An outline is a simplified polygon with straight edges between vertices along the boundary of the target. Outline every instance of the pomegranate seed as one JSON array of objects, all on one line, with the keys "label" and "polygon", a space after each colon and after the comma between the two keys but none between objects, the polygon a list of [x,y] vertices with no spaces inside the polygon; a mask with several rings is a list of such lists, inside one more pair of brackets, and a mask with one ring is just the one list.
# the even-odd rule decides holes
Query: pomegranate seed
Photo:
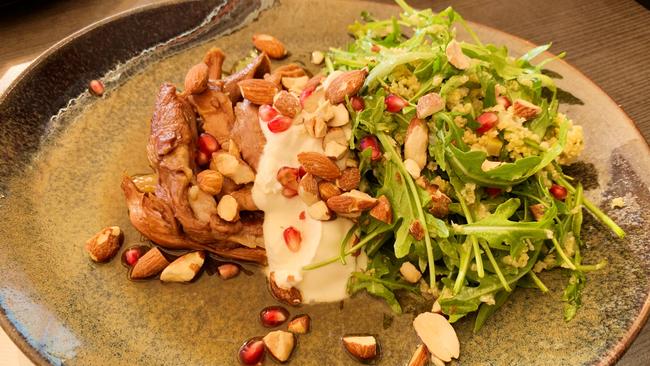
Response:
[{"label": "pomegranate seed", "polygon": [[299,98],[302,106],[304,107],[304,103],[307,98],[313,93],[316,88],[316,85],[313,86],[305,89],[301,92],[301,93]]},{"label": "pomegranate seed", "polygon": [[478,116],[476,120],[480,125],[477,129],[476,132],[480,135],[486,132],[492,128],[496,125],[498,121],[498,117],[496,113],[492,112],[485,112]]},{"label": "pomegranate seed", "polygon": [[259,337],[255,337],[245,342],[241,347],[239,351],[239,356],[240,362],[244,365],[261,365],[264,360],[265,352],[265,346],[263,341]]},{"label": "pomegranate seed", "polygon": [[284,308],[280,306],[270,306],[263,309],[260,313],[260,320],[263,326],[269,328],[277,327],[282,324],[287,320],[289,316],[289,312]]},{"label": "pomegranate seed", "polygon": [[365,104],[364,99],[358,96],[354,96],[350,98],[350,102],[353,109],[358,112],[363,111],[365,108]]},{"label": "pomegranate seed", "polygon": [[285,131],[290,128],[293,122],[294,121],[290,118],[285,116],[279,115],[268,122],[268,127],[271,132],[276,133],[282,132]]},{"label": "pomegranate seed", "polygon": [[305,212],[306,211],[301,211],[299,215],[299,219],[301,220],[305,220],[306,217]]},{"label": "pomegranate seed", "polygon": [[219,149],[219,145],[216,139],[211,135],[207,133],[203,133],[199,136],[198,143],[198,147],[200,151],[206,153],[204,154],[210,155],[215,152]]},{"label": "pomegranate seed", "polygon": [[282,193],[283,196],[287,198],[292,198],[296,196],[297,196],[298,192],[297,191],[290,188],[283,188]]},{"label": "pomegranate seed", "polygon": [[272,119],[276,117],[279,113],[276,109],[269,105],[263,105],[259,107],[258,114],[262,121],[267,122],[271,121]]},{"label": "pomegranate seed", "polygon": [[276,178],[281,185],[285,188],[288,188],[294,191],[298,191],[299,179],[299,169],[285,166],[279,169],[276,175]]},{"label": "pomegranate seed", "polygon": [[553,185],[549,188],[549,192],[553,195],[555,199],[563,201],[567,196],[567,190],[565,187],[555,184],[551,184]]},{"label": "pomegranate seed", "polygon": [[389,94],[385,99],[386,110],[390,112],[395,113],[400,112],[404,107],[408,105],[408,102],[400,97],[394,94]]},{"label": "pomegranate seed", "polygon": [[90,92],[96,96],[102,96],[105,90],[105,88],[102,82],[98,80],[91,80],[89,84],[89,88]]},{"label": "pomegranate seed", "polygon": [[293,252],[299,252],[301,243],[302,240],[300,231],[291,226],[284,230],[283,234],[284,240],[289,250]]},{"label": "pomegranate seed", "polygon": [[486,193],[487,193],[489,197],[494,198],[498,196],[502,193],[502,190],[499,188],[491,187],[487,187],[485,188],[484,189]]},{"label": "pomegranate seed", "polygon": [[502,105],[506,110],[511,104],[511,102],[507,97],[503,96],[498,96],[496,99],[497,104]]},{"label": "pomegranate seed", "polygon": [[133,248],[127,250],[124,255],[125,260],[128,265],[132,267],[133,266],[137,263],[141,255],[141,253],[139,249]]},{"label": "pomegranate seed", "polygon": [[306,171],[304,167],[302,166],[301,165],[298,169],[298,174],[300,179],[305,176],[307,172]]},{"label": "pomegranate seed", "polygon": [[371,51],[376,53],[380,51],[381,49],[378,45],[374,45],[371,47]]},{"label": "pomegranate seed", "polygon": [[372,149],[371,159],[374,161],[381,159],[381,152],[378,141],[376,137],[372,135],[368,135],[361,139],[360,144],[360,150],[363,151],[369,148]]},{"label": "pomegranate seed", "polygon": [[210,163],[211,157],[211,155],[199,150],[196,155],[196,164],[200,166],[204,166]]}]

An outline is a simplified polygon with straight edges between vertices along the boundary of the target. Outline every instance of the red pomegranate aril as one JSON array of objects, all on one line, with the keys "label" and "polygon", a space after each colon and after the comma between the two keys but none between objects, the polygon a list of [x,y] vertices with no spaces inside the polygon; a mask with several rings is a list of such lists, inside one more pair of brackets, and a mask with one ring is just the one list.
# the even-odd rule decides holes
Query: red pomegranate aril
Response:
[{"label": "red pomegranate aril", "polygon": [[375,45],[372,46],[371,49],[372,52],[377,53],[381,50],[380,46],[379,46],[375,44]]},{"label": "red pomegranate aril", "polygon": [[304,103],[307,98],[313,93],[316,88],[316,85],[313,86],[305,89],[301,92],[299,99],[301,103],[301,107],[302,105],[304,108]]},{"label": "red pomegranate aril", "polygon": [[395,113],[400,112],[404,107],[408,105],[408,102],[400,97],[394,94],[390,94],[386,96],[385,101],[386,110],[390,112]]},{"label": "red pomegranate aril", "polygon": [[198,147],[200,151],[206,153],[204,154],[210,155],[215,152],[219,149],[219,145],[216,139],[211,135],[207,133],[203,133],[199,136],[198,143]]},{"label": "red pomegranate aril", "polygon": [[301,211],[299,215],[299,219],[301,220],[305,220],[306,216],[305,211]]},{"label": "red pomegranate aril", "polygon": [[350,98],[350,102],[353,109],[358,112],[363,111],[365,108],[365,104],[364,99],[358,96],[354,96]]},{"label": "red pomegranate aril", "polygon": [[195,157],[197,165],[201,166],[205,166],[210,163],[211,158],[211,154],[204,153],[204,152],[199,150],[196,154],[196,157]]},{"label": "red pomegranate aril", "polygon": [[562,201],[566,199],[567,195],[567,190],[565,187],[555,184],[551,184],[553,185],[549,188],[549,192],[553,195],[555,199],[560,200]]},{"label": "red pomegranate aril", "polygon": [[271,132],[275,133],[279,133],[285,131],[290,128],[293,122],[291,118],[285,116],[279,115],[278,115],[268,122],[268,127]]},{"label": "red pomegranate aril", "polygon": [[295,252],[299,252],[302,240],[300,231],[294,227],[290,226],[283,231],[283,236],[285,243],[290,251]]},{"label": "red pomegranate aril", "polygon": [[269,122],[270,121],[278,115],[279,115],[279,113],[276,109],[269,105],[263,105],[259,107],[258,113],[261,120],[265,122]]},{"label": "red pomegranate aril", "polygon": [[282,324],[287,320],[289,316],[289,312],[284,308],[280,306],[270,306],[263,309],[260,313],[260,320],[263,326],[269,328],[273,328],[278,326]]},{"label": "red pomegranate aril", "polygon": [[381,159],[381,152],[378,141],[376,137],[372,135],[369,135],[362,138],[360,142],[360,151],[363,151],[369,148],[372,150],[371,159],[374,161]]},{"label": "red pomegranate aril", "polygon": [[298,174],[300,179],[305,176],[307,172],[306,171],[304,167],[302,166],[301,165],[298,169]]},{"label": "red pomegranate aril", "polygon": [[497,104],[502,105],[506,110],[511,104],[511,102],[507,97],[503,96],[498,96],[496,99]]},{"label": "red pomegranate aril", "polygon": [[494,198],[498,196],[502,193],[502,190],[500,188],[492,187],[488,187],[484,188],[485,191],[489,197]]},{"label": "red pomegranate aril", "polygon": [[137,263],[141,255],[141,253],[139,249],[133,248],[127,250],[124,255],[125,260],[128,265],[132,267],[133,266]]},{"label": "red pomegranate aril", "polygon": [[285,188],[287,188],[297,192],[298,191],[300,176],[299,169],[285,166],[280,168],[276,174],[276,178],[281,185]]},{"label": "red pomegranate aril", "polygon": [[252,338],[244,343],[241,347],[239,351],[239,359],[242,364],[248,366],[255,366],[263,364],[265,353],[265,346],[263,340],[257,337],[256,338]]},{"label": "red pomegranate aril", "polygon": [[91,80],[89,84],[89,88],[90,92],[96,96],[102,96],[105,90],[105,88],[102,82],[98,80]]},{"label": "red pomegranate aril", "polygon": [[484,112],[475,119],[481,125],[475,130],[479,135],[483,134],[488,131],[495,126],[498,122],[498,115],[493,112]]}]

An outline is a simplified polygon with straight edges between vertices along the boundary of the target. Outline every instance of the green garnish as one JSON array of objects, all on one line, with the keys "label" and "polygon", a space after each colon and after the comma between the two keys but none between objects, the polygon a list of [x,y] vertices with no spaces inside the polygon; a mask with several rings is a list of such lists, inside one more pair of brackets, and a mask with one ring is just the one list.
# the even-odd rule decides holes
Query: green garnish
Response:
[{"label": "green garnish", "polygon": [[[394,221],[387,225],[364,212],[343,241],[339,256],[303,268],[309,270],[340,261],[363,247],[369,258],[367,270],[353,273],[348,286],[349,293],[365,290],[385,300],[395,312],[402,312],[395,291],[432,292],[451,323],[476,311],[475,332],[505,302],[516,287],[538,288],[544,293],[549,291],[537,273],[557,267],[565,268],[571,277],[561,299],[565,302],[564,318],[568,321],[576,315],[586,279],[585,272],[602,269],[607,263],[583,264],[581,231],[583,206],[622,239],[626,233],[583,195],[582,187],[561,172],[561,166],[576,158],[582,147],[582,131],[558,111],[557,89],[553,81],[542,69],[553,57],[534,63],[551,45],[538,46],[517,59],[510,56],[506,47],[482,43],[452,7],[435,14],[431,9],[415,10],[402,0],[395,1],[403,9],[399,17],[380,20],[366,13],[348,29],[354,40],[344,49],[330,49],[326,59],[326,73],[367,68],[368,74],[358,96],[364,99],[365,110],[358,112],[352,109],[349,98],[345,101],[352,118],[352,135],[349,144],[360,162],[363,189],[375,197],[386,196],[392,207]],[[419,99],[433,93],[442,98],[444,106],[422,118],[428,129],[427,163],[417,175],[405,162],[404,145],[410,123],[415,117]],[[450,42],[456,42],[456,23],[470,34],[473,42],[459,42],[463,56],[471,58],[466,67],[452,61],[447,52]],[[412,262],[424,274],[425,284],[409,284],[398,271],[404,261]],[[372,161],[370,150],[360,151],[360,141],[370,134],[379,141],[383,155],[380,161]],[[511,104],[533,108],[531,115],[519,114]],[[390,103],[397,96],[403,105],[397,112]],[[357,244],[350,245],[353,232],[361,238]],[[485,125],[488,116],[496,121],[493,125]]]}]

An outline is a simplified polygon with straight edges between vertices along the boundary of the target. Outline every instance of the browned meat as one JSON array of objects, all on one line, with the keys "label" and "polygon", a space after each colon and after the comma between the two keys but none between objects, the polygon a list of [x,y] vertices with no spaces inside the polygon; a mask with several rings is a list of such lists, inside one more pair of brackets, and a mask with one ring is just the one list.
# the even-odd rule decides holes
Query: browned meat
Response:
[{"label": "browned meat", "polygon": [[[190,107],[171,85],[162,85],[152,119],[150,139],[147,147],[151,165],[159,177],[155,195],[149,195],[146,201],[142,195],[139,200],[155,207],[159,215],[142,215],[143,202],[137,205],[137,190],[133,184],[122,183],[125,195],[135,197],[129,204],[136,211],[131,216],[135,226],[154,241],[163,240],[158,244],[193,247],[208,245],[212,248],[231,248],[233,243],[254,247],[262,241],[262,223],[258,220],[242,221],[234,223],[224,222],[216,213],[216,203],[213,197],[200,191],[195,187],[192,201],[190,201],[190,191],[194,177],[194,161],[195,141],[197,137],[196,121]],[[151,221],[151,225],[159,231],[152,231],[147,225],[147,220]]]},{"label": "browned meat", "polygon": [[145,236],[159,245],[172,249],[186,249],[190,248],[194,249],[199,248],[199,244],[185,237],[178,225],[171,207],[162,200],[152,194],[140,192],[132,181],[130,177],[126,176],[122,180],[121,187],[125,195],[130,219],[134,227]]},{"label": "browned meat", "polygon": [[222,66],[225,59],[225,55],[220,48],[213,48],[208,51],[204,57],[203,62],[209,67],[208,78],[209,80],[213,80],[215,81],[221,79],[222,75]]},{"label": "browned meat", "polygon": [[242,80],[254,78],[261,78],[265,74],[270,72],[270,60],[266,54],[263,53],[253,59],[251,63],[238,72],[231,75],[223,79],[223,90],[229,97],[233,104],[241,100],[241,94],[237,83]]},{"label": "browned meat", "polygon": [[250,184],[245,186],[245,187],[231,193],[230,194],[237,202],[241,211],[258,211],[259,209],[255,204],[252,197],[252,184]]},{"label": "browned meat", "polygon": [[217,88],[210,87],[202,93],[198,95],[193,95],[188,98],[190,102],[201,117],[203,130],[215,137],[220,144],[227,142],[230,138],[230,132],[235,121],[232,104],[231,100],[222,92]]},{"label": "browned meat", "polygon": [[235,142],[239,148],[243,159],[256,171],[258,166],[259,162],[266,140],[259,124],[258,113],[258,108],[247,100],[236,104],[235,111],[236,120],[231,131],[231,137]]}]

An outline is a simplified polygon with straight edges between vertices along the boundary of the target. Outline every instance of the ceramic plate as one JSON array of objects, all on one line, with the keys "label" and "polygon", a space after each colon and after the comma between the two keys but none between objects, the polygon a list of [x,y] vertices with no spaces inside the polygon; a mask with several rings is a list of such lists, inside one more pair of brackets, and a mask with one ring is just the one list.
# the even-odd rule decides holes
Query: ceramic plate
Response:
[{"label": "ceramic plate", "polygon": [[[274,34],[287,44],[293,60],[307,64],[310,51],[347,42],[346,27],[365,9],[381,17],[397,14],[396,7],[358,1],[315,1],[285,0],[276,5],[234,0],[214,9],[210,1],[173,3],[130,12],[102,22],[67,39],[39,58],[0,100],[0,322],[9,335],[37,364],[72,365],[236,365],[236,351],[244,339],[266,333],[256,319],[261,307],[274,304],[259,268],[228,282],[207,274],[189,285],[165,284],[158,281],[131,283],[118,259],[103,265],[92,264],[83,249],[84,241],[102,227],[115,224],[125,229],[126,245],[140,243],[141,237],[130,225],[119,184],[123,173],[147,172],[145,144],[157,86],[166,81],[181,84],[186,71],[211,47],[218,46],[227,51],[227,67],[250,51],[251,34],[262,31]],[[560,298],[567,274],[557,270],[542,276],[552,291],[546,296],[535,290],[519,289],[477,335],[471,333],[472,317],[457,324],[461,345],[461,365],[574,365],[615,363],[647,318],[650,266],[648,218],[650,175],[648,147],[631,121],[608,96],[581,73],[562,61],[549,66],[564,92],[562,109],[585,129],[586,147],[582,162],[572,167],[596,202],[629,233],[626,239],[618,240],[593,219],[587,219],[583,235],[587,240],[586,261],[609,260],[607,269],[589,274],[581,310],[572,322],[564,323]],[[324,365],[355,364],[341,348],[340,337],[350,332],[377,334],[382,346],[381,365],[405,364],[419,341],[411,327],[412,313],[397,316],[382,302],[363,295],[339,303],[310,305],[290,310],[294,314],[307,312],[313,317],[313,332],[299,338],[292,365]],[[534,46],[507,34],[473,23],[482,40],[507,45],[516,55]],[[84,91],[89,80],[102,77],[108,90],[101,99]],[[611,211],[610,199],[623,196],[627,206]],[[183,32],[181,37],[153,46]]]}]

